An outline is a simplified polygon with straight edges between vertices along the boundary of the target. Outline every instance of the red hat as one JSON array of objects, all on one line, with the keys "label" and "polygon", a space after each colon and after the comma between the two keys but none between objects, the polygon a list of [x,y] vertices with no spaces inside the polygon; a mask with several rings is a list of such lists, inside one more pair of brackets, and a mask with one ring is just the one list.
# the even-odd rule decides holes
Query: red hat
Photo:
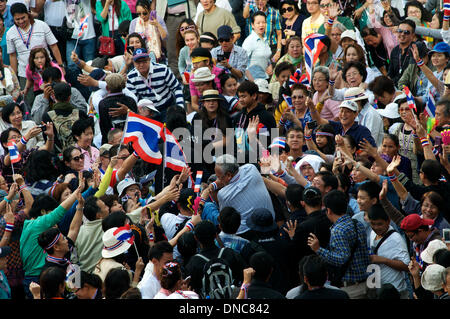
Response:
[{"label": "red hat", "polygon": [[416,230],[420,227],[426,225],[433,225],[434,221],[430,219],[423,219],[420,215],[416,214],[410,214],[403,219],[401,223],[400,228],[407,231],[412,231]]}]

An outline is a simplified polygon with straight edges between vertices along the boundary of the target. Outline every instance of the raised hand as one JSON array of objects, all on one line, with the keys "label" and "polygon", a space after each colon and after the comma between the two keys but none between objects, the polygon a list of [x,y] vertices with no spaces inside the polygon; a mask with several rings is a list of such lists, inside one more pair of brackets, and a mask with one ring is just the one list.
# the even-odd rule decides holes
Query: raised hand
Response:
[{"label": "raised hand", "polygon": [[293,223],[290,219],[287,223],[288,228],[284,227],[283,226],[283,230],[286,231],[291,239],[294,237],[296,228],[297,228],[297,221],[296,219]]},{"label": "raised hand", "polygon": [[414,42],[411,46],[411,50],[410,48],[412,54],[415,61],[419,61],[421,59],[419,53],[417,46]]},{"label": "raised hand", "polygon": [[387,173],[390,174],[400,165],[401,159],[400,155],[396,155],[389,164],[386,169]]},{"label": "raised hand", "polygon": [[362,151],[366,152],[369,156],[374,157],[376,156],[378,152],[376,147],[372,146],[364,137],[364,140],[359,143],[359,145]]},{"label": "raised hand", "polygon": [[330,64],[329,69],[329,78],[331,81],[335,81],[338,75],[338,69],[337,64],[335,64],[334,62]]},{"label": "raised hand", "polygon": [[379,194],[379,199],[380,201],[386,198],[386,197],[388,190],[388,181],[389,180],[385,179],[382,184],[382,188]]},{"label": "raised hand", "polygon": [[336,18],[341,12],[340,8],[339,7],[338,3],[334,3],[332,2],[328,10],[328,14],[330,18]]}]

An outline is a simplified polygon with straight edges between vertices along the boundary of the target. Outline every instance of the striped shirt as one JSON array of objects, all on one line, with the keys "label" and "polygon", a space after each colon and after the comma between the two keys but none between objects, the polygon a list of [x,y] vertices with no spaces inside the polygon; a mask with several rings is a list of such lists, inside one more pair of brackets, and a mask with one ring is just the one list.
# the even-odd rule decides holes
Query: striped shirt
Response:
[{"label": "striped shirt", "polygon": [[[266,27],[265,38],[271,46],[277,44],[277,36],[276,31],[279,30],[281,31],[281,27],[280,16],[279,11],[269,6],[268,6],[266,11],[264,12],[266,15]],[[255,5],[250,5],[250,17],[260,9]],[[251,19],[249,17],[247,20],[247,31],[250,35],[252,30],[251,22],[250,24]]]},{"label": "striped shirt", "polygon": [[344,281],[359,281],[365,279],[368,275],[366,271],[367,267],[370,263],[369,254],[368,256],[369,250],[367,244],[366,233],[363,226],[360,222],[356,222],[357,228],[357,234],[355,231],[355,227],[350,216],[347,214],[341,216],[331,228],[329,247],[325,248],[320,247],[316,254],[320,256],[328,263],[337,267],[342,267],[351,256],[351,249],[358,240],[358,246],[355,251],[353,258],[349,265],[345,274],[342,279]]},{"label": "striped shirt", "polygon": [[150,62],[150,67],[147,78],[144,78],[137,69],[132,70],[128,75],[126,88],[136,95],[138,100],[147,99],[151,100],[159,111],[167,108],[172,101],[173,96],[175,97],[177,105],[184,108],[184,101],[182,87],[170,69],[166,66],[161,64]]}]

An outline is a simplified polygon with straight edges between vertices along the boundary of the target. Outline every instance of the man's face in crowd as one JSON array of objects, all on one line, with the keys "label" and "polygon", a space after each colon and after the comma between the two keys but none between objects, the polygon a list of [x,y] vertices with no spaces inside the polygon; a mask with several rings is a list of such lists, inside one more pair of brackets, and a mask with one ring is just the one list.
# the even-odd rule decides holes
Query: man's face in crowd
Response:
[{"label": "man's face in crowd", "polygon": [[238,92],[239,102],[243,108],[251,107],[255,102],[257,99],[257,94],[253,95],[252,95],[247,92]]},{"label": "man's face in crowd", "polygon": [[412,241],[417,244],[421,244],[424,243],[429,234],[429,232],[422,229],[419,229],[415,231],[405,231],[406,236]]},{"label": "man's face in crowd", "polygon": [[413,40],[414,36],[413,31],[411,26],[407,24],[400,24],[397,30],[397,35],[399,44],[404,45],[409,45]]},{"label": "man's face in crowd", "polygon": [[217,177],[217,180],[221,182],[225,185],[228,185],[230,181],[233,177],[233,175],[232,174],[228,172],[229,173],[223,173],[222,169],[218,166],[216,165],[214,170]]},{"label": "man's face in crowd", "polygon": [[206,11],[210,10],[214,5],[215,1],[213,0],[200,0],[200,2],[204,9]]},{"label": "man's face in crowd", "polygon": [[341,124],[345,126],[349,126],[353,124],[355,119],[357,115],[357,112],[355,112],[347,108],[343,107],[341,107],[339,111],[339,117]]},{"label": "man's face in crowd", "polygon": [[155,273],[157,273],[159,275],[162,271],[163,268],[166,263],[172,261],[173,259],[173,253],[169,253],[165,252],[161,257],[159,260],[155,258],[154,257],[151,261],[154,265]]},{"label": "man's face in crowd", "polygon": [[108,206],[101,200],[97,200],[97,206],[98,206],[100,210],[98,214],[99,215],[100,215],[102,219],[109,215],[110,211]]},{"label": "man's face in crowd", "polygon": [[371,227],[375,233],[379,236],[382,236],[388,231],[390,223],[390,219],[386,221],[381,219],[377,220],[373,220],[369,219]]},{"label": "man's face in crowd", "polygon": [[286,142],[291,150],[298,150],[302,148],[304,144],[304,137],[302,132],[293,130],[294,131],[290,131],[287,137],[287,141]]},{"label": "man's face in crowd", "polygon": [[357,194],[357,202],[359,206],[360,211],[368,212],[369,209],[376,203],[376,199],[371,199],[369,195],[366,191],[360,190],[359,190]]},{"label": "man's face in crowd", "polygon": [[120,143],[121,139],[122,139],[123,133],[124,132],[120,131],[118,132],[113,135],[113,139],[110,141],[107,142],[112,145],[116,145]]},{"label": "man's face in crowd", "polygon": [[225,39],[219,39],[220,46],[222,47],[223,52],[231,52],[233,48],[233,41],[232,36],[231,38]]},{"label": "man's face in crowd", "polygon": [[439,126],[445,125],[446,124],[450,124],[450,117],[446,116],[445,113],[445,105],[438,105],[436,106],[435,115],[436,121],[437,121]]},{"label": "man's face in crowd", "polygon": [[29,15],[26,13],[16,13],[13,18],[15,23],[18,27],[23,29],[27,27],[30,23],[29,19]]},{"label": "man's face in crowd", "polygon": [[148,58],[143,58],[136,60],[134,63],[136,69],[142,74],[146,74],[149,72],[150,64],[150,59]]}]

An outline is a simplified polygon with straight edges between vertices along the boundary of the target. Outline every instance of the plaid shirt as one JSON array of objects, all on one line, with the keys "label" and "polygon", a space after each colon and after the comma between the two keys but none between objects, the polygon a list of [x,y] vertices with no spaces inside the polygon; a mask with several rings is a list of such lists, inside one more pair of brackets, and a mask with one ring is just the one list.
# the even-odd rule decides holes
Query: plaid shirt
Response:
[{"label": "plaid shirt", "polygon": [[370,263],[369,254],[369,250],[367,245],[366,232],[364,229],[363,225],[358,222],[356,223],[358,230],[356,235],[355,230],[351,217],[347,214],[341,216],[331,228],[331,232],[329,246],[327,249],[321,247],[317,252],[327,263],[338,267],[343,266],[351,255],[351,248],[357,239],[360,243],[355,251],[353,258],[342,280],[345,281],[358,281],[363,280],[368,276],[367,272],[367,267]]},{"label": "plaid shirt", "polygon": [[[281,26],[280,17],[279,11],[271,7],[267,7],[265,13],[267,17],[266,19],[267,25],[266,27],[265,38],[271,46],[277,44],[277,37],[276,30],[281,30]],[[250,5],[250,17],[259,10],[256,5]],[[252,30],[251,22],[250,24],[251,19],[249,17],[247,20],[247,31],[250,35]]]}]

